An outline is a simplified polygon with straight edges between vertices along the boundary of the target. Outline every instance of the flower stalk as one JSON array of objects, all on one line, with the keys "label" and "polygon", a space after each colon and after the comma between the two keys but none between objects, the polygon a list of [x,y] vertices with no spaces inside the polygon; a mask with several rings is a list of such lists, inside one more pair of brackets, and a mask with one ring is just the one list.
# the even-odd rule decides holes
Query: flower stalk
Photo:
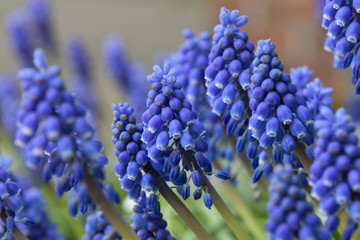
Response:
[{"label": "flower stalk", "polygon": [[135,232],[126,221],[118,211],[113,204],[108,201],[105,196],[102,190],[98,186],[89,173],[87,168],[84,166],[84,181],[87,186],[89,195],[99,208],[104,214],[108,220],[117,231],[119,235],[120,235],[125,239],[139,239]]},{"label": "flower stalk", "polygon": [[166,183],[160,176],[158,172],[148,163],[143,169],[145,172],[150,173],[153,177],[156,185],[160,193],[184,221],[190,228],[199,239],[214,239],[210,235],[201,224],[194,216],[184,204],[176,195],[170,188]]},{"label": "flower stalk", "polygon": [[[15,224],[14,229],[11,233],[13,237],[15,237],[16,240],[29,240],[17,227]],[[1,214],[1,218],[4,223],[6,222],[7,215],[3,212]]]},{"label": "flower stalk", "polygon": [[185,162],[191,170],[196,170],[199,172],[202,179],[202,187],[207,188],[208,192],[212,197],[213,203],[221,215],[237,238],[240,239],[246,240],[251,238],[249,235],[231,212],[213,186],[205,175],[190,151],[185,151],[179,144],[179,150],[182,157]]}]

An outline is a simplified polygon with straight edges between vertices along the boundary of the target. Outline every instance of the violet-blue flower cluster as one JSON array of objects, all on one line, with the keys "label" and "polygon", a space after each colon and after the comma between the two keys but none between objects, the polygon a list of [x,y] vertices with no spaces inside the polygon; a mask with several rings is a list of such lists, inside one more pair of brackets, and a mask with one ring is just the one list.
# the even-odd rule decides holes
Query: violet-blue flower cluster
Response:
[{"label": "violet-blue flower cluster", "polygon": [[132,227],[137,233],[140,239],[151,239],[155,237],[157,239],[173,239],[170,234],[166,229],[167,223],[162,217],[160,210],[160,205],[156,193],[157,189],[153,177],[150,173],[144,173],[143,169],[150,161],[147,155],[146,145],[141,141],[141,137],[143,130],[143,124],[136,122],[136,118],[134,114],[134,109],[130,107],[127,103],[123,104],[112,104],[112,107],[114,116],[112,126],[113,135],[112,140],[115,145],[115,154],[118,160],[115,166],[115,172],[121,182],[121,188],[128,192],[128,197],[134,200],[137,204],[134,208],[134,213],[131,217]]},{"label": "violet-blue flower cluster", "polygon": [[306,66],[302,66],[300,67],[292,68],[290,69],[290,73],[291,83],[295,85],[297,89],[297,95],[302,94],[308,83],[310,82],[313,75],[313,71],[311,70]]},{"label": "violet-blue flower cluster", "polygon": [[[247,122],[246,107],[247,95],[245,91],[238,83],[239,77],[244,74],[249,75],[247,71],[253,59],[254,44],[248,40],[248,36],[246,32],[238,29],[247,23],[247,16],[241,15],[238,10],[230,11],[223,7],[220,12],[220,24],[216,25],[214,29],[213,41],[211,51],[209,55],[209,65],[205,71],[205,75],[207,90],[207,94],[211,99],[212,111],[216,114],[221,117],[222,122],[226,127],[227,134],[232,134],[236,129],[236,134],[239,138],[244,134],[248,121]],[[238,152],[243,151],[243,145],[238,142],[237,147]]]},{"label": "violet-blue flower cluster", "polygon": [[95,131],[85,119],[86,111],[84,107],[76,102],[74,95],[67,92],[59,75],[59,66],[48,67],[44,54],[39,48],[34,53],[34,64],[38,69],[29,68],[20,70],[18,75],[21,80],[24,90],[21,108],[18,113],[18,128],[15,138],[15,142],[17,146],[25,149],[26,155],[25,160],[26,165],[41,172],[44,182],[56,177],[56,192],[59,197],[66,191],[72,190],[69,199],[69,211],[72,216],[85,212],[94,206],[87,192],[87,187],[82,181],[84,177],[84,170],[88,172],[103,189],[110,201],[119,202],[119,197],[110,186],[102,184],[105,177],[103,169],[108,162],[106,156],[101,153],[103,147],[100,141],[94,138]]},{"label": "violet-blue flower cluster", "polygon": [[314,136],[313,125],[313,114],[306,106],[306,101],[302,98],[296,96],[297,88],[291,81],[289,73],[283,72],[284,67],[274,50],[276,46],[269,40],[260,40],[255,54],[253,74],[251,78],[250,90],[251,94],[249,105],[253,113],[249,121],[249,129],[253,138],[257,139],[261,148],[267,149],[273,145],[273,158],[276,163],[291,163],[297,167],[303,167],[298,159],[294,151],[296,147],[296,141],[299,140],[307,146],[312,145]]},{"label": "violet-blue flower cluster", "polygon": [[11,176],[11,173],[6,169],[0,166],[0,203],[1,207],[0,234],[1,239],[8,239],[10,240],[15,239],[11,234],[14,230],[16,226],[15,223],[22,221],[27,224],[31,225],[32,221],[27,218],[21,219],[19,214],[23,208],[23,203],[21,198],[19,195],[21,189]]},{"label": "violet-blue flower cluster", "polygon": [[92,84],[93,84],[93,77],[91,61],[89,54],[84,43],[80,37],[72,37],[68,42],[66,53],[66,59],[71,73],[70,77],[70,87],[76,94],[78,101],[85,106],[90,113],[88,117],[90,122],[95,126],[96,122],[96,117],[98,113],[98,108],[96,98],[96,94]]},{"label": "violet-blue flower cluster", "polygon": [[351,122],[351,118],[347,115],[345,109],[341,108],[335,112],[330,109],[321,113],[322,118],[317,119],[315,123],[317,131],[315,142],[315,160],[310,169],[310,180],[312,184],[312,196],[320,201],[319,206],[319,212],[328,217],[326,226],[332,231],[337,228],[339,221],[338,216],[343,209],[348,210],[349,218],[347,226],[347,230],[344,231],[343,236],[355,230],[360,222],[360,203],[358,196],[360,189],[360,176],[359,159],[360,149],[358,145],[358,138],[354,133],[355,129],[355,125]]},{"label": "violet-blue flower cluster", "polygon": [[204,79],[204,71],[208,64],[208,56],[210,52],[211,46],[211,36],[209,32],[202,32],[199,37],[195,37],[194,33],[189,29],[183,29],[183,37],[185,38],[185,42],[181,44],[178,51],[175,55],[171,57],[171,64],[179,68],[179,73],[177,77],[177,81],[181,84],[185,93],[186,98],[192,105],[194,110],[199,114],[199,108],[201,108],[201,104],[206,104],[206,90],[203,79]]},{"label": "violet-blue flower cluster", "polygon": [[1,126],[8,136],[12,138],[15,136],[16,128],[16,122],[17,110],[20,104],[18,87],[16,84],[16,79],[9,75],[1,75],[0,78],[0,118]]},{"label": "violet-blue flower cluster", "polygon": [[145,144],[141,142],[141,137],[143,130],[143,124],[139,123],[136,123],[136,118],[134,115],[134,109],[130,107],[127,103],[124,104],[121,103],[112,105],[113,113],[112,134],[113,132],[112,141],[115,146],[115,154],[118,160],[115,165],[115,172],[121,182],[121,188],[127,191],[130,199],[138,199],[142,190],[149,192],[154,192],[155,190],[154,180],[150,174],[145,176],[144,177],[144,181],[142,181],[143,175],[141,168],[146,165],[149,161]]},{"label": "violet-blue flower cluster", "polygon": [[353,70],[352,83],[356,85],[356,93],[360,93],[360,84],[358,80],[360,76],[360,53],[359,49],[360,37],[360,22],[358,18],[360,11],[360,1],[358,0],[341,1],[335,0],[328,0],[325,5],[323,15],[322,27],[327,30],[327,37],[325,43],[325,51],[333,52],[334,56],[333,64],[335,68],[346,68],[351,65]]},{"label": "violet-blue flower cluster", "polygon": [[286,240],[297,239],[312,239],[321,240],[332,239],[328,230],[322,226],[320,218],[316,215],[314,213],[312,205],[306,200],[306,192],[299,176],[290,165],[286,165],[277,167],[271,180],[269,188],[270,199],[267,205],[268,218],[266,225],[266,229],[269,233],[269,239],[282,239]]},{"label": "violet-blue flower cluster", "polygon": [[35,47],[33,46],[35,45],[34,40],[31,36],[30,30],[27,25],[27,20],[25,16],[18,12],[13,12],[8,14],[6,18],[6,26],[8,41],[8,43],[16,58],[19,63],[19,65],[24,67],[27,66],[32,66],[32,53]]},{"label": "violet-blue flower cluster", "polygon": [[184,200],[190,196],[190,186],[188,183],[187,171],[191,170],[191,178],[197,189],[194,193],[194,199],[200,199],[203,190],[206,192],[206,188],[203,189],[202,179],[199,172],[194,169],[193,163],[185,163],[183,157],[180,153],[180,150],[187,151],[194,157],[204,173],[209,175],[212,174],[212,166],[205,154],[208,147],[207,143],[204,139],[205,129],[203,125],[197,118],[197,114],[192,109],[191,103],[185,99],[185,94],[181,89],[181,85],[177,80],[178,68],[171,68],[170,63],[165,63],[163,69],[156,65],[153,68],[154,72],[146,78],[152,83],[152,88],[148,94],[147,104],[148,110],[143,113],[142,120],[144,124],[144,131],[142,134],[141,140],[146,144],[151,165],[162,174],[164,179],[172,182],[181,194]]},{"label": "violet-blue flower cluster", "polygon": [[151,193],[148,195],[142,190],[140,198],[136,200],[137,204],[133,208],[134,213],[130,217],[132,223],[131,226],[134,229],[141,240],[150,240],[154,239],[165,240],[175,240],[175,238],[171,236],[169,231],[166,230],[167,222],[163,218],[163,216],[160,210],[160,204],[158,200],[158,195]]},{"label": "violet-blue flower cluster", "polygon": [[230,175],[231,163],[233,159],[233,150],[231,146],[226,146],[223,140],[224,135],[222,130],[222,126],[216,114],[212,112],[212,108],[210,105],[209,99],[206,95],[206,90],[204,78],[204,73],[208,63],[208,58],[211,48],[211,36],[209,32],[202,32],[199,37],[195,37],[194,33],[189,29],[183,29],[183,35],[185,42],[179,47],[179,51],[170,58],[171,63],[179,68],[179,73],[176,80],[181,83],[186,98],[192,105],[192,109],[197,115],[199,120],[203,123],[207,133],[204,136],[208,143],[208,151],[206,155],[209,160],[212,161],[216,158],[223,159],[224,157],[227,161],[225,168],[226,172]]},{"label": "violet-blue flower cluster", "polygon": [[32,220],[31,226],[20,222],[17,225],[22,233],[26,236],[31,240],[46,240],[50,239],[57,240],[63,240],[64,238],[57,230],[55,225],[53,224],[48,215],[46,207],[46,202],[43,195],[41,190],[37,188],[32,180],[30,175],[24,172],[17,172],[15,178],[21,189],[20,196],[22,200],[24,209],[17,215],[21,218],[28,218]]},{"label": "violet-blue flower cluster", "polygon": [[109,223],[104,214],[100,211],[94,211],[88,215],[86,219],[85,230],[85,234],[82,238],[81,240],[98,240],[103,239],[120,240],[122,239],[117,233],[113,226]]},{"label": "violet-blue flower cluster", "polygon": [[[265,156],[264,149],[272,148],[272,156],[275,163],[284,163],[291,164],[297,168],[303,168],[302,164],[295,153],[296,143],[298,139],[307,146],[311,146],[313,143],[314,132],[313,121],[313,114],[306,106],[306,102],[304,98],[301,94],[297,94],[297,85],[299,86],[301,92],[304,87],[308,77],[306,72],[295,75],[294,83],[298,84],[293,84],[289,74],[283,71],[284,67],[274,50],[276,46],[269,40],[260,40],[255,54],[255,58],[253,62],[253,74],[250,78],[249,74],[240,76],[239,82],[241,86],[249,91],[249,106],[252,111],[252,115],[249,120],[247,157],[252,160],[252,166],[256,168],[253,177],[253,182],[259,181],[265,168],[269,175],[271,168],[268,158]],[[260,165],[259,163],[260,158],[262,160]]]},{"label": "violet-blue flower cluster", "polygon": [[126,49],[123,42],[118,36],[114,34],[109,34],[106,38],[103,43],[103,56],[104,66],[109,76],[116,81],[118,85],[124,89],[127,95],[128,102],[134,107],[135,111],[135,117],[140,118],[142,113],[146,110],[146,106],[145,102],[147,93],[149,89],[147,83],[144,79],[146,75],[144,71],[142,64],[131,61],[125,49]]},{"label": "violet-blue flower cluster", "polygon": [[6,18],[6,24],[8,43],[15,55],[20,66],[25,67],[32,67],[32,54],[35,48],[42,47],[53,52],[56,52],[56,48],[54,38],[51,7],[48,0],[27,0],[22,9],[19,9],[8,14]]},{"label": "violet-blue flower cluster", "polygon": [[52,17],[53,17],[51,5],[49,0],[27,0],[25,6],[25,14],[27,14],[28,18],[31,23],[32,31],[34,31],[34,35],[38,43],[36,47],[43,47],[49,50],[56,51],[56,44],[54,34],[53,25],[53,21]]},{"label": "violet-blue flower cluster", "polygon": [[230,11],[223,7],[220,11],[219,19],[221,24],[215,25],[211,52],[209,55],[209,65],[205,71],[205,75],[207,90],[207,94],[211,99],[212,111],[216,114],[221,117],[221,123],[225,126],[226,134],[230,134],[235,133],[236,141],[236,148],[237,152],[242,152],[247,148],[247,156],[251,161],[251,165],[254,169],[258,167],[259,163],[258,154],[258,143],[248,132],[250,110],[248,106],[249,99],[247,91],[249,90],[251,81],[252,62],[254,58],[254,44],[248,38],[247,33],[239,28],[247,23],[247,16],[241,15],[238,10]]}]

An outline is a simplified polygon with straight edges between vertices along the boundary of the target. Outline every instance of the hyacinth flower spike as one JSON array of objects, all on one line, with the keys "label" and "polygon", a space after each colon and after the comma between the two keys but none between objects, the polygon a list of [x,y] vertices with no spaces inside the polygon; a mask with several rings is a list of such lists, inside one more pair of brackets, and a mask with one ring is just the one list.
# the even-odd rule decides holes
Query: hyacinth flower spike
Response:
[{"label": "hyacinth flower spike", "polygon": [[312,205],[306,201],[306,193],[301,182],[301,175],[298,175],[290,165],[286,165],[284,166],[278,166],[270,182],[269,191],[270,198],[267,204],[268,219],[266,224],[266,228],[269,234],[269,239],[282,239],[284,240],[299,239],[331,240],[331,236],[330,231],[323,227],[319,217],[314,214]]},{"label": "hyacinth flower spike", "polygon": [[[178,197],[174,193],[150,162],[145,144],[141,142],[141,136],[143,132],[143,123],[136,123],[136,118],[134,114],[134,109],[130,107],[127,103],[124,104],[120,103],[112,105],[114,116],[112,126],[112,140],[115,145],[115,154],[118,160],[115,166],[115,172],[121,182],[121,187],[128,192],[128,196],[136,202],[140,208],[134,208],[135,214],[132,218],[133,225],[139,236],[155,234],[155,236],[157,231],[152,233],[145,231],[139,221],[143,219],[139,214],[144,214],[148,208],[144,208],[144,202],[147,197],[157,201],[154,193],[159,192],[200,239],[213,239],[211,237]],[[158,207],[156,207],[154,212],[159,212]],[[164,230],[159,231],[163,234]],[[157,228],[152,230],[158,230]]]},{"label": "hyacinth flower spike", "polygon": [[0,204],[1,202],[0,217],[0,224],[1,226],[0,231],[0,235],[1,239],[12,239],[29,240],[19,229],[17,225],[18,223],[22,222],[30,226],[34,222],[30,219],[25,217],[21,219],[20,213],[23,209],[23,201],[22,196],[20,196],[21,189],[12,175],[3,165],[5,158],[1,155],[0,162],[0,193],[1,197]]},{"label": "hyacinth flower spike", "polygon": [[116,83],[120,88],[125,90],[127,97],[127,101],[134,107],[135,111],[135,115],[139,120],[142,113],[146,110],[146,106],[145,102],[147,93],[149,89],[147,83],[144,79],[146,75],[144,66],[140,63],[134,61],[130,59],[129,55],[126,50],[126,46],[120,37],[116,34],[112,33],[107,36],[106,37],[103,42],[103,55],[104,67],[107,73]]},{"label": "hyacinth flower spike", "polygon": [[90,113],[88,117],[90,122],[94,126],[96,126],[96,117],[99,111],[97,104],[97,97],[94,89],[93,82],[92,63],[89,54],[88,50],[85,45],[83,41],[80,37],[76,36],[69,39],[66,50],[66,60],[68,64],[71,74],[70,79],[71,86],[70,84],[71,90],[75,92],[79,102],[84,105],[89,112]]},{"label": "hyacinth flower spike", "polygon": [[24,149],[27,155],[25,164],[42,173],[43,180],[47,181],[56,177],[56,192],[59,197],[66,191],[71,191],[69,198],[69,211],[72,216],[94,209],[96,204],[104,213],[112,225],[125,239],[138,239],[138,237],[112,203],[120,201],[119,197],[114,191],[111,186],[104,183],[104,174],[103,170],[109,160],[102,153],[102,143],[94,137],[95,131],[85,119],[86,111],[80,104],[76,103],[74,96],[67,92],[59,75],[60,68],[56,66],[48,67],[43,51],[37,48],[34,52],[34,64],[37,69],[21,69],[18,74],[21,80],[24,90],[21,109],[18,113],[18,127],[15,139],[15,144]]},{"label": "hyacinth flower spike", "polygon": [[355,86],[356,95],[360,93],[360,84],[359,80],[360,74],[360,24],[358,16],[359,12],[359,1],[357,0],[344,1],[332,0],[327,0],[323,10],[323,16],[322,27],[327,30],[327,37],[324,44],[324,49],[329,52],[333,52],[333,67],[339,69],[344,69],[350,66],[352,69],[352,76],[351,81]]},{"label": "hyacinth flower spike", "polygon": [[[237,237],[242,238],[247,234],[240,226],[238,222],[208,179],[205,174],[209,175],[213,175],[211,163],[203,153],[208,149],[199,147],[199,143],[207,143],[203,138],[205,131],[204,127],[201,122],[197,119],[196,113],[192,110],[192,105],[186,100],[181,84],[177,82],[178,68],[172,68],[169,63],[165,63],[163,69],[156,64],[153,68],[154,72],[146,78],[152,84],[152,88],[148,94],[147,104],[148,110],[144,112],[142,118],[144,125],[144,130],[140,139],[146,144],[151,165],[164,176],[164,179],[173,183],[180,190],[185,200],[188,197],[187,184],[188,179],[187,172],[190,172],[190,178],[197,188],[193,195],[196,200],[200,198],[204,191],[203,199],[205,206],[210,209],[213,203],[217,209]],[[180,168],[181,164],[185,167]],[[218,177],[223,176],[219,174]]]}]

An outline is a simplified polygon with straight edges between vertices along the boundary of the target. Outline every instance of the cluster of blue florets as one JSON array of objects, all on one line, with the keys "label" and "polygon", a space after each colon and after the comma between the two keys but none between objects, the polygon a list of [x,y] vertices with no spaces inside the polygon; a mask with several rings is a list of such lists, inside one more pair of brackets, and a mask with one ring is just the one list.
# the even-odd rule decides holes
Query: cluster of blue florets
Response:
[{"label": "cluster of blue florets", "polygon": [[360,84],[357,83],[360,76],[360,62],[359,64],[360,56],[359,46],[360,40],[360,23],[359,19],[360,7],[360,1],[356,0],[341,1],[335,0],[327,0],[323,12],[323,18],[322,27],[327,30],[327,37],[325,43],[325,50],[333,52],[334,56],[333,64],[335,68],[346,68],[351,65],[353,69],[352,83],[356,85],[356,93],[360,93]]},{"label": "cluster of blue florets", "polygon": [[20,104],[19,98],[19,92],[15,80],[12,76],[8,75],[2,75],[0,78],[0,97],[1,95],[0,104],[0,123],[4,128],[6,134],[12,138],[14,137],[16,130],[16,120],[17,110]]},{"label": "cluster of blue florets", "polygon": [[115,34],[109,34],[105,39],[103,43],[103,56],[104,66],[109,76],[122,88],[127,92],[127,99],[130,104],[134,107],[135,111],[135,117],[140,118],[142,113],[146,110],[145,99],[146,101],[146,95],[149,89],[148,84],[144,80],[146,75],[144,70],[144,66],[140,63],[132,62],[127,53],[126,48],[123,43],[120,37]]},{"label": "cluster of blue florets", "polygon": [[81,38],[77,37],[74,37],[69,40],[66,51],[66,58],[70,71],[70,86],[71,90],[75,92],[77,99],[88,111],[90,116],[87,116],[91,124],[95,126],[95,116],[99,113],[98,109],[96,95],[95,91],[92,84],[94,79],[93,80],[92,66],[90,57],[85,45]]},{"label": "cluster of blue florets", "polygon": [[6,24],[8,40],[9,44],[16,56],[21,66],[32,66],[32,53],[36,47],[43,47],[54,52],[56,51],[52,23],[50,4],[48,0],[32,0],[25,3],[23,8],[10,13],[7,17]]},{"label": "cluster of blue florets", "polygon": [[46,240],[51,239],[58,240],[62,240],[65,238],[57,231],[56,227],[50,219],[47,213],[46,204],[44,197],[40,189],[36,187],[30,175],[24,172],[17,172],[16,176],[16,181],[21,188],[20,196],[22,200],[23,204],[23,209],[18,215],[20,219],[28,218],[32,220],[31,226],[25,223],[19,222],[17,225],[22,233],[30,239]]},{"label": "cluster of blue florets", "polygon": [[112,129],[113,135],[112,140],[115,145],[115,154],[118,160],[115,166],[115,172],[121,181],[121,188],[127,191],[130,199],[138,199],[142,189],[149,192],[155,192],[154,180],[150,174],[143,175],[141,168],[150,162],[147,154],[146,145],[140,141],[143,130],[143,124],[139,123],[136,123],[136,119],[134,115],[134,109],[130,107],[127,103],[124,104],[120,103],[118,104],[113,104],[112,106],[114,118],[113,117]]},{"label": "cluster of blue florets", "polygon": [[134,213],[130,217],[132,223],[131,226],[136,232],[138,236],[141,240],[149,240],[153,239],[166,240],[174,240],[175,238],[171,236],[169,231],[166,230],[167,222],[163,218],[163,216],[160,210],[160,204],[158,200],[158,196],[156,194],[152,193],[147,196],[144,190],[141,194],[140,198],[136,201],[137,203],[133,208]]},{"label": "cluster of blue florets", "polygon": [[[18,75],[21,80],[24,90],[21,109],[18,114],[18,128],[15,138],[15,142],[18,147],[25,148],[26,154],[26,164],[30,167],[37,169],[42,172],[43,179],[48,182],[52,177],[57,177],[56,192],[59,196],[65,192],[73,189],[70,200],[70,212],[73,216],[80,212],[85,213],[87,209],[93,206],[87,193],[86,186],[81,183],[84,176],[84,168],[93,176],[101,186],[104,179],[104,174],[103,169],[109,160],[101,152],[103,148],[101,142],[94,138],[95,131],[85,119],[86,111],[81,105],[75,102],[74,96],[67,92],[59,75],[60,69],[56,66],[52,66],[48,68],[44,54],[41,50],[34,51],[34,64],[38,70],[32,68],[20,70]],[[113,202],[118,200],[115,195],[109,192],[108,196],[114,196]]]},{"label": "cluster of blue florets", "polygon": [[1,207],[0,234],[1,239],[8,240],[15,239],[12,234],[12,233],[17,226],[22,233],[22,234],[31,240],[36,239],[42,240],[49,239],[61,240],[64,239],[57,231],[55,225],[50,220],[47,214],[44,203],[45,203],[41,192],[38,188],[34,187],[33,182],[29,176],[24,171],[15,175],[8,169],[13,162],[8,156],[0,155],[0,192],[1,198],[0,202]]},{"label": "cluster of blue florets", "polygon": [[[242,152],[248,144],[248,148],[253,149],[251,143],[246,144],[251,140],[248,135],[249,112],[247,103],[248,99],[247,91],[250,87],[250,72],[252,68],[252,62],[254,58],[254,44],[248,40],[248,36],[246,32],[238,29],[248,22],[247,16],[241,15],[238,10],[230,11],[223,7],[220,11],[219,19],[221,23],[215,26],[211,51],[209,55],[209,64],[205,71],[205,77],[207,89],[207,95],[211,98],[212,112],[221,117],[221,122],[227,135],[231,134],[235,132],[237,152]],[[249,86],[245,86],[240,85],[240,79],[248,79]],[[255,170],[258,164],[258,159],[252,162],[252,166]],[[217,126],[219,133],[221,128]]]},{"label": "cluster of blue florets", "polygon": [[[205,71],[205,75],[207,90],[207,94],[211,99],[212,111],[219,116],[221,116],[222,124],[226,126],[226,130],[227,134],[232,134],[236,129],[236,135],[241,136],[246,128],[247,124],[246,106],[245,102],[247,97],[245,90],[240,87],[238,81],[240,75],[249,73],[245,71],[249,68],[254,56],[253,54],[254,44],[248,40],[248,36],[246,32],[238,29],[247,23],[247,17],[240,14],[238,10],[230,11],[223,7],[219,13],[220,23],[214,29],[213,41],[211,51],[209,55],[209,64]],[[242,151],[238,143],[238,152]]]},{"label": "cluster of blue florets", "polygon": [[199,37],[195,37],[193,32],[189,29],[184,29],[183,34],[185,42],[179,46],[179,51],[170,58],[171,64],[179,68],[179,72],[177,76],[177,82],[180,82],[186,98],[192,105],[192,110],[196,112],[198,118],[203,124],[206,130],[204,137],[208,143],[208,151],[206,154],[207,158],[211,161],[225,158],[227,161],[224,168],[227,174],[230,175],[231,163],[233,159],[233,147],[227,145],[221,140],[223,136],[222,127],[217,115],[212,112],[209,99],[206,95],[206,90],[204,76],[205,69],[208,65],[208,58],[211,48],[211,36],[209,32],[202,32]]},{"label": "cluster of blue florets", "polygon": [[310,82],[313,75],[313,71],[311,70],[306,66],[302,66],[300,67],[292,68],[290,69],[290,73],[291,83],[295,85],[297,89],[297,95],[302,94],[308,83]]},{"label": "cluster of blue florets", "polygon": [[[4,168],[0,166],[0,202],[1,208],[0,233],[0,237],[6,239],[14,239],[11,234],[14,230],[15,226],[15,222],[17,222],[20,220],[19,215],[20,211],[23,209],[23,203],[21,198],[19,194],[21,190],[17,183],[11,178],[11,174]],[[33,222],[29,219],[24,219],[25,222],[30,224]]]},{"label": "cluster of blue florets", "polygon": [[269,239],[282,239],[286,240],[297,239],[317,239],[322,240],[331,239],[331,235],[327,229],[323,227],[320,218],[314,214],[313,207],[306,199],[306,192],[299,175],[294,171],[290,165],[284,166],[277,166],[269,187],[270,200],[267,205],[267,210],[269,219],[266,224],[266,228],[269,233]]},{"label": "cluster of blue florets", "polygon": [[113,226],[110,224],[103,213],[99,211],[94,211],[88,215],[86,219],[85,230],[85,234],[82,238],[81,240],[98,240],[103,239],[120,240],[122,239],[117,233]]},{"label": "cluster of blue florets", "polygon": [[[328,111],[321,113],[322,118],[316,120],[315,124],[317,131],[314,150],[315,160],[310,169],[310,180],[312,184],[312,196],[320,201],[319,206],[320,213],[328,217],[327,226],[331,232],[337,228],[339,221],[338,216],[342,210],[348,209],[349,215],[348,228],[354,230],[360,222],[360,202],[358,199],[358,194],[360,190],[360,177],[359,158],[360,150],[358,144],[358,137],[354,134],[355,126],[351,121],[350,117],[346,113],[345,109],[342,108],[334,112],[329,109]],[[345,230],[344,234],[348,234]]]},{"label": "cluster of blue florets", "polygon": [[189,163],[185,163],[182,158],[185,157],[180,154],[180,150],[187,151],[191,153],[205,174],[212,174],[212,166],[205,154],[208,147],[207,143],[204,139],[205,129],[203,125],[197,118],[197,114],[192,109],[191,103],[185,99],[185,93],[181,90],[182,86],[177,80],[178,68],[171,68],[170,64],[165,63],[163,71],[159,66],[155,65],[153,69],[154,73],[148,76],[148,81],[152,83],[152,88],[148,94],[147,104],[148,110],[144,112],[142,118],[144,125],[144,131],[142,134],[141,140],[146,144],[151,165],[162,174],[164,179],[172,182],[181,193],[183,198],[187,199],[190,195],[188,180],[187,171],[191,170],[191,179],[198,190],[194,192],[200,193],[200,196],[194,195],[195,199],[200,199],[202,190],[202,178],[197,170],[194,169],[193,162]]},{"label": "cluster of blue florets", "polygon": [[195,37],[194,33],[189,29],[183,29],[183,37],[185,38],[185,42],[180,45],[178,53],[171,57],[172,66],[176,66],[179,68],[179,72],[177,76],[177,81],[182,85],[184,93],[186,98],[192,105],[194,110],[198,113],[202,106],[201,104],[206,104],[206,90],[203,79],[204,79],[204,71],[208,64],[208,56],[210,52],[211,46],[211,34],[208,32],[202,32],[199,37]]},{"label": "cluster of blue florets", "polygon": [[[253,64],[253,74],[251,77],[251,83],[248,82],[248,78],[240,78],[240,84],[244,87],[248,86],[251,89],[249,93],[250,97],[249,106],[252,111],[252,115],[249,121],[249,131],[252,138],[257,140],[250,142],[247,152],[248,158],[253,159],[257,157],[256,152],[256,147],[259,149],[266,149],[273,147],[272,153],[275,163],[288,163],[298,167],[302,166],[295,153],[296,143],[297,139],[301,141],[307,146],[312,145],[314,136],[313,127],[313,114],[306,106],[306,101],[302,98],[297,96],[297,87],[291,81],[290,75],[282,70],[284,67],[274,50],[276,46],[269,40],[259,40],[258,45]],[[263,167],[261,164],[256,172],[260,172]]]},{"label": "cluster of blue florets", "polygon": [[112,106],[114,116],[112,126],[113,135],[112,140],[115,145],[115,151],[118,161],[115,165],[115,172],[121,181],[121,188],[127,191],[128,197],[138,203],[134,208],[134,213],[131,218],[133,228],[141,239],[150,239],[155,236],[158,239],[167,239],[166,237],[170,235],[166,228],[166,221],[162,219],[162,215],[160,211],[160,205],[156,193],[157,189],[153,177],[150,173],[144,173],[143,168],[150,163],[147,153],[146,145],[141,141],[141,137],[143,130],[143,124],[137,123],[134,114],[134,110],[126,103],[124,104],[120,103]]}]

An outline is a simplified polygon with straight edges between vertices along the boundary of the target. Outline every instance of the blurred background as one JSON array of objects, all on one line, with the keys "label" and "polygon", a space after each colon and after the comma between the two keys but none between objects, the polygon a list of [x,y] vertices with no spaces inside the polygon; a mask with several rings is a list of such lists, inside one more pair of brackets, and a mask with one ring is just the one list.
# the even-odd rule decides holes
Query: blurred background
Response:
[{"label": "blurred background", "polygon": [[[155,58],[165,52],[174,52],[183,41],[181,33],[184,28],[191,28],[197,34],[205,30],[212,31],[213,26],[218,23],[218,13],[221,6],[225,6],[230,9],[238,9],[249,17],[249,22],[244,28],[248,33],[251,40],[255,43],[261,39],[271,38],[277,46],[277,51],[286,68],[307,65],[314,71],[314,76],[319,77],[328,86],[336,89],[334,97],[338,106],[350,86],[350,70],[334,70],[332,66],[332,55],[323,50],[323,43],[326,35],[325,30],[321,28],[321,9],[317,7],[324,0],[309,0],[305,1],[291,0],[228,0],[224,1],[210,0],[169,0],[136,0],[109,0],[105,1],[89,0],[80,0],[76,1],[64,0],[61,1],[51,1],[53,6],[56,36],[61,51],[65,50],[62,46],[71,35],[79,35],[85,39],[93,61],[96,75],[96,80],[100,87],[105,83],[101,60],[101,45],[105,35],[111,32],[116,32],[121,34],[129,54],[133,60],[146,62],[148,73]],[[3,23],[0,27],[0,71],[14,69],[14,61],[10,61],[11,54],[7,47],[5,27]],[[9,11],[21,5],[22,0],[2,0],[0,4],[0,14],[3,20]],[[106,89],[106,96],[112,101],[118,101],[120,93]]]},{"label": "blurred background", "polygon": [[[136,0],[108,0],[104,1],[92,0],[61,0],[52,2],[54,27],[59,56],[49,58],[50,63],[64,66],[63,75],[66,82],[67,75],[66,64],[63,55],[68,38],[75,35],[82,37],[90,53],[94,74],[95,85],[98,97],[99,114],[97,118],[99,134],[111,163],[107,174],[119,191],[120,184],[113,173],[112,166],[116,160],[113,154],[110,125],[112,120],[112,111],[110,107],[113,102],[126,101],[126,90],[114,86],[105,73],[102,61],[102,42],[107,34],[113,32],[120,34],[126,47],[127,52],[133,61],[139,61],[145,64],[146,74],[151,73],[151,66],[159,61],[164,55],[176,51],[178,47],[183,41],[182,32],[183,28],[190,28],[197,34],[206,30],[212,32],[212,28],[218,23],[218,16],[221,5],[231,9],[239,9],[240,13],[248,16],[249,22],[243,29],[247,31],[250,39],[256,44],[258,40],[271,38],[277,46],[277,52],[287,71],[291,68],[306,65],[314,71],[314,76],[319,77],[326,86],[334,88],[335,107],[341,106],[346,96],[353,95],[353,87],[350,82],[351,70],[335,70],[332,66],[332,54],[325,52],[323,48],[326,31],[321,28],[321,10],[319,6],[323,0],[309,0],[305,1],[293,0],[228,0],[224,1],[212,0]],[[6,35],[5,20],[7,14],[23,4],[24,0],[0,0],[0,15],[4,22],[0,26],[0,73],[15,73],[18,67],[13,58]],[[45,190],[49,203],[52,219],[58,224],[61,231],[66,234],[67,239],[79,239],[83,232],[82,219],[71,220],[66,213],[61,212],[66,206],[66,200],[58,200]],[[231,239],[232,237],[227,230],[222,230],[222,225],[216,211],[208,211],[203,208],[198,209],[201,204],[189,199],[189,207],[195,212],[202,216],[201,222],[208,226],[213,232],[215,239]],[[169,223],[172,234],[180,239],[194,239],[194,236],[176,216],[175,212],[168,206],[164,205],[163,210],[165,218]],[[253,196],[243,194],[248,204],[259,215],[259,224],[263,224],[266,216],[264,204],[256,205]],[[246,193],[251,191],[249,176],[244,176],[241,192]],[[128,204],[125,199],[120,207],[123,212],[130,212]]]}]

